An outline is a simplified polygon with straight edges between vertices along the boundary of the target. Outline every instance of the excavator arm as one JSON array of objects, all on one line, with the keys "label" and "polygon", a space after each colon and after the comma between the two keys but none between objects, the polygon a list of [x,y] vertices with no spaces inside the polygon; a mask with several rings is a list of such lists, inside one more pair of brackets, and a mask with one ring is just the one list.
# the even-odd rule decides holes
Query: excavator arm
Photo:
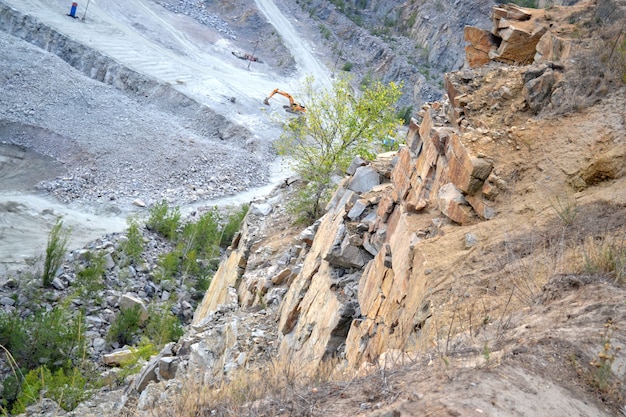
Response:
[{"label": "excavator arm", "polygon": [[289,100],[289,105],[283,106],[287,112],[294,113],[305,113],[306,111],[305,106],[298,104],[293,98],[290,94],[277,88],[272,91],[263,101],[264,104],[269,105],[269,101],[276,93],[285,97]]}]

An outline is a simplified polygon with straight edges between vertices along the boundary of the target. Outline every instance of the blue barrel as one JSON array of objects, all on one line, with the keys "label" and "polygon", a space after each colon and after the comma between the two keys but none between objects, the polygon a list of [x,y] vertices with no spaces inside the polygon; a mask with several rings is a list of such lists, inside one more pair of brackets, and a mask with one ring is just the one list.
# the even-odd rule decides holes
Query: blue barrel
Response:
[{"label": "blue barrel", "polygon": [[71,17],[77,17],[75,16],[77,8],[77,3],[75,2],[73,2],[71,8],[70,13],[67,15]]}]

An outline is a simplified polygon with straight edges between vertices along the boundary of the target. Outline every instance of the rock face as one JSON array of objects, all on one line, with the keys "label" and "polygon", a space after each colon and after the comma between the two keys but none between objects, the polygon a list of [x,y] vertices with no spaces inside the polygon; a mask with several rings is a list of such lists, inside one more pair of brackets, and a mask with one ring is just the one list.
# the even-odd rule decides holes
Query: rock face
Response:
[{"label": "rock face", "polygon": [[[386,350],[400,348],[406,345],[428,313],[425,290],[427,270],[424,265],[425,259],[419,248],[419,242],[437,235],[431,219],[439,216],[438,222],[468,224],[489,218],[483,193],[494,163],[488,157],[472,155],[464,144],[462,132],[450,126],[441,126],[445,106],[433,105],[423,113],[421,124],[413,120],[408,131],[406,144],[398,152],[366,165],[356,159],[352,175],[346,176],[328,205],[327,211],[318,224],[306,233],[308,245],[300,254],[301,262],[283,269],[248,265],[254,259],[249,229],[244,228],[243,235],[219,270],[195,315],[193,324],[200,325],[227,305],[246,308],[256,305],[279,285],[289,284],[278,300],[277,318],[279,339],[278,358],[297,362],[303,372],[314,372],[324,359],[343,354],[353,366],[373,360]],[[190,363],[196,362],[195,355],[192,351]]]},{"label": "rock face", "polygon": [[[553,61],[563,61],[572,57],[581,43],[573,29],[568,29],[561,24],[557,25],[553,24],[554,19],[563,15],[570,15],[566,19],[575,21],[577,13],[590,5],[583,3],[576,6],[553,6],[549,9],[534,9],[524,8],[511,4],[495,6],[492,11],[492,27],[490,31],[466,25],[464,32],[464,39],[468,43],[465,49],[466,55],[466,65],[472,68],[479,68],[492,61],[496,61],[514,65],[525,65],[533,63],[547,63]],[[603,7],[598,7],[598,14]],[[606,7],[618,8],[614,5]],[[598,15],[598,19],[606,20]]]},{"label": "rock face", "polygon": [[[401,105],[410,105],[438,99],[442,92],[438,84],[439,76],[442,72],[457,70],[463,66],[463,27],[467,25],[489,28],[489,10],[496,3],[492,0],[477,0],[469,2],[461,2],[457,0],[419,1],[376,0],[365,2],[350,2],[342,6],[338,2],[326,0],[312,0],[306,3],[295,3],[294,9],[302,7],[298,12],[315,16],[323,26],[334,32],[328,43],[340,45],[339,56],[332,57],[337,70],[346,62],[353,64],[350,71],[358,77],[375,77],[386,81],[401,80],[404,84]],[[408,61],[404,55],[395,52],[398,47],[406,51],[414,51]]]}]

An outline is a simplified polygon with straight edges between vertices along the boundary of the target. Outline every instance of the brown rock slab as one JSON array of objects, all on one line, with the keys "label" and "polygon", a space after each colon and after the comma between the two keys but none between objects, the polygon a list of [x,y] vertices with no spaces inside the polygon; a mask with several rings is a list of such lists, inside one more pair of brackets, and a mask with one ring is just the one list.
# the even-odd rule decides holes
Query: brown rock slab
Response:
[{"label": "brown rock slab", "polygon": [[279,273],[272,277],[271,282],[275,285],[282,285],[292,273],[292,272],[290,268],[286,268],[282,270]]},{"label": "brown rock slab", "polygon": [[481,190],[483,183],[488,177],[493,167],[492,162],[485,158],[478,158],[471,156],[461,141],[459,136],[454,133],[450,139],[446,154],[448,163],[448,176],[450,181],[463,192],[467,194],[474,194]]},{"label": "brown rock slab", "polygon": [[398,161],[392,173],[392,182],[398,193],[399,199],[405,199],[411,185],[410,180],[412,173],[415,168],[411,154],[411,153],[408,147],[402,147],[398,153]]},{"label": "brown rock slab", "polygon": [[491,40],[491,35],[488,31],[477,28],[476,27],[466,26],[464,30],[464,40],[469,43],[465,48],[466,58],[466,62],[470,68],[478,68],[483,66],[490,62],[489,52],[493,48],[495,48]]},{"label": "brown rock slab", "polygon": [[461,224],[467,223],[471,216],[471,209],[460,190],[456,188],[454,184],[449,183],[440,188],[438,195],[438,206],[440,211],[448,218],[456,223]]}]

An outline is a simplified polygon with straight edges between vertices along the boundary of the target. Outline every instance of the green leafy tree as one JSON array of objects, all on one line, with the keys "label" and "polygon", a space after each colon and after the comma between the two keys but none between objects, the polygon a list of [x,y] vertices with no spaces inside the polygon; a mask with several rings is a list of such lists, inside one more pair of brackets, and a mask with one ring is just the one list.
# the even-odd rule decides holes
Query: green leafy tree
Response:
[{"label": "green leafy tree", "polygon": [[360,94],[351,87],[350,78],[345,76],[336,79],[330,91],[315,91],[313,78],[308,78],[305,83],[304,90],[307,106],[306,115],[293,119],[285,125],[285,131],[276,145],[281,154],[291,156],[295,164],[295,168],[307,185],[295,203],[293,208],[300,216],[312,220],[320,216],[331,185],[331,174],[345,170],[356,154],[368,158],[373,157],[382,147],[383,142],[396,136],[397,129],[401,124],[394,106],[401,94],[401,85],[392,82],[388,84],[373,82],[363,88]]}]

